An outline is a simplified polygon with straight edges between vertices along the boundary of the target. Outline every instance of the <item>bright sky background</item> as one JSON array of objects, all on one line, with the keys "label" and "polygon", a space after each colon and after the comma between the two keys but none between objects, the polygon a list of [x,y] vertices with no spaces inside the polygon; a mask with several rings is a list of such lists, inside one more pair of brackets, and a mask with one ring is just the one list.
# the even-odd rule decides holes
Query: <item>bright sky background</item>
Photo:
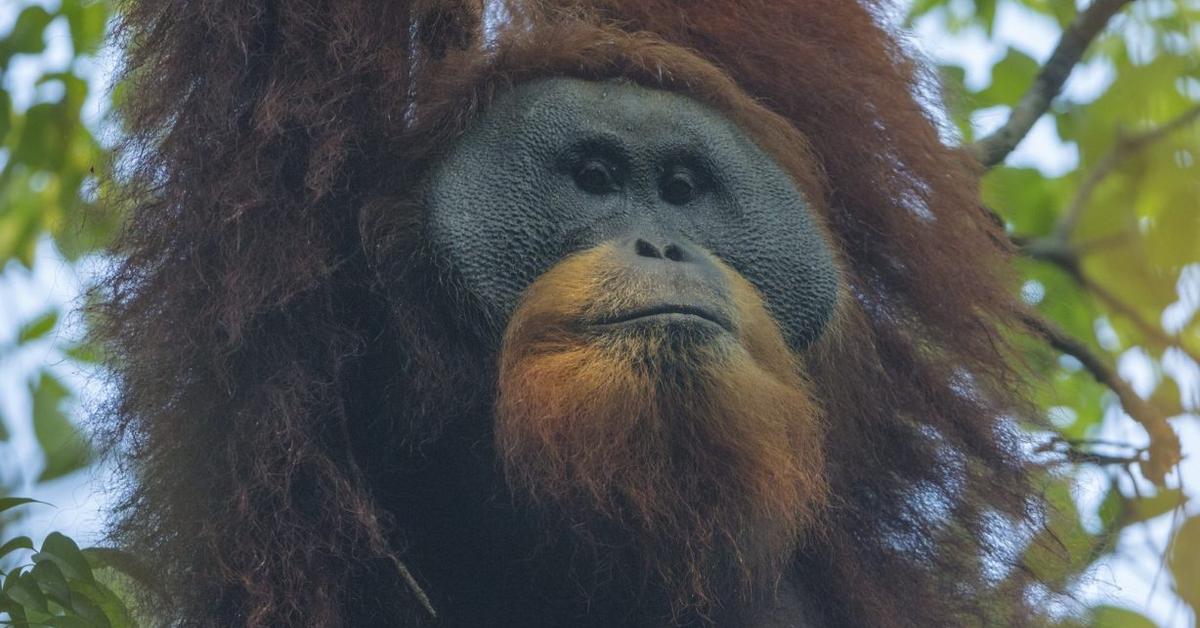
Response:
[{"label": "bright sky background", "polygon": [[[1170,513],[1142,526],[1135,526],[1122,535],[1117,558],[1098,568],[1082,592],[1083,601],[1100,601],[1141,610],[1162,626],[1178,628],[1196,625],[1188,610],[1170,593],[1169,574],[1159,563],[1173,523]],[[1003,56],[1009,44],[1044,62],[1057,41],[1058,27],[1051,19],[1001,3],[993,38],[977,30],[954,35],[942,31],[933,19],[918,22],[912,43],[932,60],[965,66],[968,86],[979,87],[988,83],[990,66]],[[38,248],[32,273],[11,265],[0,276],[0,348],[14,342],[18,326],[52,308],[68,313],[77,307],[83,281],[94,274],[95,262],[72,266],[65,263],[48,243]],[[14,447],[4,449],[16,457],[16,463],[0,465],[0,474],[3,468],[40,468],[40,457],[30,426],[11,421],[11,417],[29,417],[28,378],[43,364],[55,364],[54,372],[81,391],[84,406],[92,405],[101,393],[100,381],[64,362],[52,348],[53,340],[45,340],[14,355],[0,358],[0,409],[14,435]],[[53,503],[56,508],[34,507],[20,526],[37,539],[57,528],[85,543],[99,542],[104,512],[111,499],[104,489],[105,472],[94,468],[38,487],[32,496]],[[48,30],[46,54],[17,63],[4,81],[20,110],[31,102],[59,96],[27,87],[44,69],[65,67],[71,61],[70,36],[61,18]],[[1008,160],[1010,164],[1036,167],[1052,176],[1068,172],[1077,166],[1078,156],[1074,148],[1058,141],[1051,121],[1044,117]],[[1111,71],[1100,62],[1077,67],[1066,86],[1065,96],[1075,101],[1089,101],[1103,91],[1111,79]],[[114,65],[111,50],[87,68],[76,68],[93,77],[93,89],[83,115],[95,130],[100,128],[106,77]],[[1084,513],[1098,526],[1095,511],[1107,482],[1101,470],[1082,473],[1076,494]],[[1154,385],[1154,375],[1146,357],[1135,350],[1121,357],[1119,369],[1143,393]],[[1144,444],[1145,432],[1113,410],[1101,438]],[[1000,107],[979,112],[972,121],[979,132],[987,132],[1004,123],[1008,108]],[[1188,295],[1176,309],[1193,310],[1200,299],[1200,268],[1194,268],[1184,290]],[[1194,418],[1177,424],[1188,452],[1200,447],[1200,423]],[[1182,464],[1182,476],[1200,484],[1200,455],[1193,455]],[[0,3],[0,32],[7,32],[16,16],[15,3]],[[1200,379],[1194,375],[1183,378],[1184,396],[1200,400]],[[79,323],[75,315],[58,328],[58,334],[78,334]],[[951,2],[967,8],[971,3]],[[1193,503],[1190,513],[1200,512]]]}]

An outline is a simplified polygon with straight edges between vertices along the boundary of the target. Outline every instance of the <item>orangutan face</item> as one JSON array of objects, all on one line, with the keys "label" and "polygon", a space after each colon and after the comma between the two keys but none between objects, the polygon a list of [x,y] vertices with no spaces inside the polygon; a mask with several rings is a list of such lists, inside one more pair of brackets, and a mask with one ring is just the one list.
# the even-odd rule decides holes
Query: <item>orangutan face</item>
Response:
[{"label": "orangutan face", "polygon": [[505,321],[495,418],[496,447],[511,491],[588,544],[633,543],[640,558],[632,568],[670,590],[682,607],[714,597],[713,582],[734,583],[742,594],[773,584],[824,497],[821,413],[793,355],[818,337],[833,311],[837,288],[835,268],[803,197],[786,174],[728,120],[687,97],[625,84],[553,79],[525,84],[498,98],[435,172],[427,197],[429,238],[437,255],[492,317]]}]

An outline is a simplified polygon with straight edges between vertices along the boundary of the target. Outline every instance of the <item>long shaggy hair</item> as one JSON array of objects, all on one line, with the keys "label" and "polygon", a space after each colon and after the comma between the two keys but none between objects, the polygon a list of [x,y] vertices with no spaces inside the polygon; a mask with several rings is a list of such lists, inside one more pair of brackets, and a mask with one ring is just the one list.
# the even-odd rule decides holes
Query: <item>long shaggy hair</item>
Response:
[{"label": "long shaggy hair", "polygon": [[[592,312],[622,311],[621,301],[644,290],[609,261],[611,244],[571,257],[552,268],[529,288],[509,325],[502,350],[496,411],[496,442],[510,486],[556,520],[546,521],[547,528],[569,530],[586,547],[624,548],[607,556],[632,555],[634,580],[664,588],[672,615],[678,619],[691,612],[710,617],[725,597],[735,607],[770,593],[825,501],[821,413],[779,331],[754,288],[732,270],[721,268],[734,292],[734,340],[681,326],[668,334],[657,328],[599,335],[580,329],[579,322],[597,318]],[[628,565],[602,565],[600,571],[628,571]]]},{"label": "long shaggy hair", "polygon": [[[918,102],[932,87],[884,24],[884,5],[870,0],[727,1],[605,0],[571,2],[368,2],[361,0],[215,0],[173,3],[129,0],[117,34],[128,55],[122,116],[128,136],[118,168],[132,213],[113,251],[120,263],[100,289],[98,336],[110,348],[120,392],[100,418],[103,434],[127,462],[132,483],[112,530],[118,543],[154,558],[172,598],[164,620],[187,625],[355,625],[354,617],[387,617],[396,625],[424,625],[429,616],[405,575],[406,523],[424,518],[421,501],[390,495],[375,478],[420,462],[469,417],[491,416],[499,378],[499,324],[485,319],[452,279],[438,273],[423,242],[418,188],[428,167],[496,93],[526,79],[555,75],[624,80],[687,94],[724,112],[790,172],[818,214],[844,273],[836,321],[822,339],[792,361],[794,377],[766,359],[797,406],[811,405],[825,426],[821,450],[800,460],[781,446],[811,447],[793,434],[762,431],[683,442],[696,466],[708,446],[744,447],[768,458],[731,457],[748,494],[762,499],[789,540],[770,547],[786,554],[799,527],[813,531],[794,556],[781,555],[833,624],[895,626],[1028,622],[1042,589],[1018,557],[1039,507],[1013,418],[1024,415],[1001,330],[1018,319],[1001,231],[978,206],[974,166],[940,141],[930,114]],[[573,469],[519,464],[545,434],[538,426],[506,424],[502,397],[499,441],[533,494],[572,498],[561,482],[615,474],[606,457],[571,457]],[[704,562],[647,538],[683,587],[712,592],[690,568]],[[727,520],[702,521],[678,511],[667,517],[697,539],[728,532]],[[711,513],[737,518],[741,502],[737,496],[713,498]],[[708,403],[729,404],[735,391],[712,390]],[[606,517],[602,498],[575,512]],[[828,507],[808,510],[808,498],[827,493]]]}]

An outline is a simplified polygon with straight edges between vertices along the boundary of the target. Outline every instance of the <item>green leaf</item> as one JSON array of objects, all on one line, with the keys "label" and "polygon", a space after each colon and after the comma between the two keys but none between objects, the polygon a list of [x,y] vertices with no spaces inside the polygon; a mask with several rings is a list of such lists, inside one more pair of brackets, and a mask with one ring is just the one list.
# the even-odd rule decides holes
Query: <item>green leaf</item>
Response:
[{"label": "green leaf", "polygon": [[1153,496],[1129,500],[1126,505],[1125,518],[1131,523],[1146,521],[1172,511],[1176,508],[1182,506],[1187,500],[1181,489],[1163,489]]},{"label": "green leaf", "polygon": [[152,589],[159,585],[153,573],[143,562],[140,558],[128,552],[112,548],[98,547],[92,547],[81,550],[93,569],[104,568],[112,569],[129,577],[141,584]]},{"label": "green leaf", "polygon": [[[4,594],[0,594],[0,612],[8,612],[12,621],[12,625],[17,626],[24,626],[28,625],[28,619],[23,607],[10,599]],[[3,591],[7,592],[7,586]],[[11,579],[15,582],[15,578]]]},{"label": "green leaf", "polygon": [[112,626],[114,622],[118,625],[124,626],[132,623],[132,619],[122,600],[108,588],[98,582],[86,582],[72,581],[73,604],[71,610],[81,617],[85,618],[94,626],[105,628]]},{"label": "green leaf", "polygon": [[[128,552],[110,548],[92,547],[82,550],[92,566],[94,574],[101,580],[111,581],[118,578],[136,583],[145,592],[153,595],[159,603],[167,604],[170,596],[163,586],[161,581],[142,559]],[[110,619],[120,626],[123,617],[128,617],[129,613],[121,598],[105,587],[112,599],[92,599],[100,604]],[[126,623],[132,623],[130,618]]]},{"label": "green leaf", "polygon": [[13,54],[29,54],[42,52],[45,48],[44,35],[45,28],[54,17],[42,7],[35,5],[26,8],[20,13],[12,29],[5,40],[0,45],[0,60],[5,60]]},{"label": "green leaf", "polygon": [[66,115],[60,103],[38,103],[26,110],[19,140],[11,158],[32,168],[50,171],[57,171],[64,166],[66,146],[71,134],[70,127],[77,121]]},{"label": "green leaf", "polygon": [[54,328],[58,320],[58,315],[57,311],[52,310],[47,312],[20,328],[18,335],[18,343],[23,344],[43,337]]},{"label": "green leaf", "polygon": [[1166,416],[1173,416],[1180,415],[1186,412],[1183,406],[1183,396],[1178,384],[1173,378],[1165,375],[1151,395],[1150,402]]},{"label": "green leaf", "polygon": [[33,390],[33,416],[35,433],[46,458],[46,465],[37,481],[42,482],[61,477],[86,466],[90,463],[93,455],[90,445],[75,428],[62,411],[63,402],[71,396],[60,382],[47,372],[43,372],[39,383]]},{"label": "green leaf", "polygon": [[6,136],[12,124],[12,104],[11,97],[6,90],[0,88],[0,146],[2,146]]},{"label": "green leaf", "polygon": [[992,71],[991,83],[985,88],[975,94],[981,107],[1000,105],[1014,106],[1031,86],[1040,68],[1039,64],[1030,56],[1010,46],[1005,57],[994,65]]},{"label": "green leaf", "polygon": [[17,576],[11,588],[7,589],[7,594],[10,599],[22,606],[27,610],[36,610],[44,613],[49,612],[48,602],[33,576],[29,573],[22,573]]},{"label": "green leaf", "polygon": [[16,507],[33,503],[48,505],[44,502],[30,498],[16,497],[0,497],[0,513]]},{"label": "green leaf", "polygon": [[73,360],[82,364],[99,364],[102,359],[101,353],[93,343],[85,342],[71,346],[63,350],[65,354]]},{"label": "green leaf", "polygon": [[1121,520],[1124,512],[1126,499],[1119,490],[1117,484],[1114,482],[1109,485],[1109,489],[1099,507],[1097,513],[1104,525],[1105,532],[1111,532],[1113,528],[1119,526]]},{"label": "green leaf", "polygon": [[997,9],[997,0],[975,0],[976,10],[976,15],[983,25],[989,37],[993,34]]},{"label": "green leaf", "polygon": [[[54,72],[44,74],[36,81],[35,85],[41,85],[50,82],[60,82],[64,88],[64,94],[60,103],[68,106],[70,111],[77,112],[86,98],[88,91],[88,84],[84,79],[69,72]],[[76,118],[77,114],[71,117]]]},{"label": "green leaf", "polygon": [[18,550],[33,550],[35,549],[31,539],[27,536],[19,536],[9,540],[0,546],[0,558]]},{"label": "green leaf", "polygon": [[93,54],[104,40],[105,31],[109,14],[109,6],[107,2],[96,0],[63,0],[61,11],[67,18],[74,49],[76,55]]},{"label": "green leaf", "polygon": [[947,4],[946,0],[913,0],[910,6],[906,19],[906,24],[911,25],[917,18],[921,17],[937,8],[943,7]]},{"label": "green leaf", "polygon": [[1077,12],[1074,0],[1049,0],[1049,7],[1060,27],[1065,27],[1073,21]]},{"label": "green leaf", "polygon": [[[1061,325],[1068,333],[1086,343],[1095,350],[1101,350],[1095,337],[1095,321],[1100,315],[1091,296],[1069,275],[1057,267],[1045,263],[1019,260],[1018,266],[1027,278],[1035,279],[1044,286],[1045,295],[1038,309]],[[1100,405],[1100,396],[1106,391],[1102,385],[1091,386],[1087,384],[1095,380],[1085,372],[1080,372],[1082,379],[1064,393],[1073,395],[1073,400],[1068,405],[1086,401],[1096,407]],[[1063,377],[1069,377],[1073,373],[1063,372]],[[1056,380],[1053,384],[1057,386],[1063,382]]]},{"label": "green leaf", "polygon": [[[21,568],[14,568],[6,574],[3,582],[0,586],[0,593],[6,593],[14,587],[18,578],[22,572]],[[1,596],[0,599],[4,599]]]},{"label": "green leaf", "polygon": [[1105,605],[1094,607],[1090,610],[1091,620],[1088,624],[1093,628],[1156,628],[1156,624],[1141,614],[1129,609]]},{"label": "green leaf", "polygon": [[974,129],[971,123],[971,114],[974,109],[974,98],[965,86],[966,74],[965,68],[957,65],[940,65],[938,68],[939,76],[947,106],[951,119],[959,133],[961,142],[968,143],[974,140],[973,133]]},{"label": "green leaf", "polygon": [[96,628],[96,624],[77,617],[65,616],[60,616],[46,619],[42,624],[56,628]]},{"label": "green leaf", "polygon": [[1196,611],[1200,611],[1200,560],[1196,560],[1200,553],[1200,516],[1193,516],[1185,521],[1180,527],[1173,544],[1169,563],[1174,579],[1175,592]]},{"label": "green leaf", "polygon": [[1045,493],[1048,504],[1047,528],[1033,538],[1025,552],[1023,562],[1039,580],[1053,587],[1066,585],[1090,564],[1096,553],[1100,540],[1089,534],[1081,524],[1078,511],[1071,494],[1069,481],[1055,479],[1050,481]]},{"label": "green leaf", "polygon": [[70,588],[66,578],[56,564],[50,561],[44,561],[35,565],[30,572],[38,583],[42,591],[50,598],[65,608],[72,608],[72,598]]},{"label": "green leaf", "polygon": [[1179,489],[1161,489],[1157,494],[1146,497],[1126,497],[1119,491],[1114,482],[1102,503],[1098,513],[1104,524],[1104,535],[1113,537],[1125,527],[1144,522],[1170,512],[1186,503],[1188,497]]},{"label": "green leaf", "polygon": [[1025,237],[1050,234],[1056,222],[1058,209],[1063,203],[1063,197],[1067,195],[1062,180],[1048,178],[1035,168],[1005,167],[994,168],[983,180],[982,196],[987,204],[999,211],[1015,232]]},{"label": "green leaf", "polygon": [[0,264],[10,258],[16,258],[29,268],[32,263],[32,258],[43,220],[42,215],[46,208],[41,203],[37,193],[29,188],[30,178],[28,171],[18,161],[10,159],[9,166],[4,171],[8,176],[7,185],[0,187],[0,193],[6,206],[0,212]]},{"label": "green leaf", "polygon": [[[86,620],[94,628],[111,628],[111,623],[101,606],[91,599],[90,595],[85,595],[81,589],[75,588],[70,609],[82,619]],[[83,588],[90,589],[96,588],[92,583]],[[105,597],[98,592],[93,592],[93,596],[100,597]]]},{"label": "green leaf", "polygon": [[73,580],[80,580],[93,583],[94,579],[90,565],[76,543],[68,537],[58,532],[52,532],[44,540],[40,552],[33,556],[34,563],[40,563],[46,561],[51,561],[58,566],[67,577]]}]

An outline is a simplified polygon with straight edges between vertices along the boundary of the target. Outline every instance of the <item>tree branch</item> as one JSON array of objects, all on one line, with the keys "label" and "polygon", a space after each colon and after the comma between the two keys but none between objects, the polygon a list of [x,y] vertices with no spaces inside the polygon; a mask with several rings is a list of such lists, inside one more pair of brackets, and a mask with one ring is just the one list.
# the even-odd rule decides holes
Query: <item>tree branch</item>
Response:
[{"label": "tree branch", "polygon": [[1095,282],[1082,271],[1078,251],[1060,238],[1055,236],[1027,239],[1013,236],[1012,241],[1022,255],[1031,259],[1044,262],[1057,267],[1064,272],[1083,289],[1101,302],[1113,313],[1128,320],[1148,339],[1154,342],[1157,346],[1177,348],[1196,362],[1200,364],[1200,354],[1186,345],[1181,337],[1170,334],[1144,317],[1133,307],[1123,301],[1106,288]]},{"label": "tree branch", "polygon": [[[1010,240],[1021,254],[1029,258],[1049,263],[1060,268],[1082,287],[1102,302],[1111,312],[1128,320],[1147,338],[1163,348],[1175,347],[1196,362],[1200,364],[1200,352],[1186,344],[1181,336],[1170,334],[1160,326],[1150,321],[1107,289],[1091,280],[1082,270],[1080,260],[1087,250],[1099,245],[1100,239],[1077,246],[1070,242],[1070,238],[1095,188],[1126,159],[1200,119],[1200,105],[1195,105],[1161,126],[1133,135],[1119,136],[1115,145],[1088,174],[1070,205],[1064,212],[1052,235],[1041,237],[1010,236]],[[1118,238],[1126,238],[1129,234],[1120,233],[1102,239],[1108,241]]]},{"label": "tree branch", "polygon": [[1154,406],[1139,396],[1129,383],[1122,379],[1111,366],[1079,341],[1048,320],[1031,313],[1025,317],[1025,323],[1029,328],[1043,337],[1056,350],[1076,358],[1097,381],[1114,392],[1126,413],[1143,426],[1150,438],[1150,444],[1147,449],[1148,457],[1138,462],[1145,477],[1160,486],[1164,484],[1166,475],[1177,465],[1181,458],[1181,448],[1179,438],[1162,413]]},{"label": "tree branch", "polygon": [[1133,307],[1120,299],[1106,288],[1097,284],[1081,272],[1076,278],[1084,289],[1090,292],[1102,302],[1113,312],[1129,321],[1145,336],[1164,348],[1174,347],[1182,352],[1198,364],[1200,364],[1200,353],[1185,343],[1182,337],[1168,333],[1162,327],[1147,320]]},{"label": "tree branch", "polygon": [[1000,164],[1028,133],[1034,124],[1048,109],[1052,101],[1059,93],[1075,65],[1079,62],[1087,48],[1105,27],[1112,17],[1133,0],[1095,0],[1064,30],[1052,55],[1039,72],[1032,86],[1015,107],[1004,125],[993,133],[971,145],[970,150],[979,162],[987,169]]},{"label": "tree branch", "polygon": [[[1067,439],[1059,435],[1054,435],[1050,440],[1040,445],[1034,450],[1038,453],[1056,454],[1063,457],[1062,462],[1070,464],[1090,464],[1100,466],[1116,465],[1126,468],[1130,465],[1143,463],[1146,459],[1147,448],[1134,446],[1124,443],[1086,439]],[[1127,454],[1103,453],[1097,451],[1097,447],[1113,448],[1129,450]]]}]

